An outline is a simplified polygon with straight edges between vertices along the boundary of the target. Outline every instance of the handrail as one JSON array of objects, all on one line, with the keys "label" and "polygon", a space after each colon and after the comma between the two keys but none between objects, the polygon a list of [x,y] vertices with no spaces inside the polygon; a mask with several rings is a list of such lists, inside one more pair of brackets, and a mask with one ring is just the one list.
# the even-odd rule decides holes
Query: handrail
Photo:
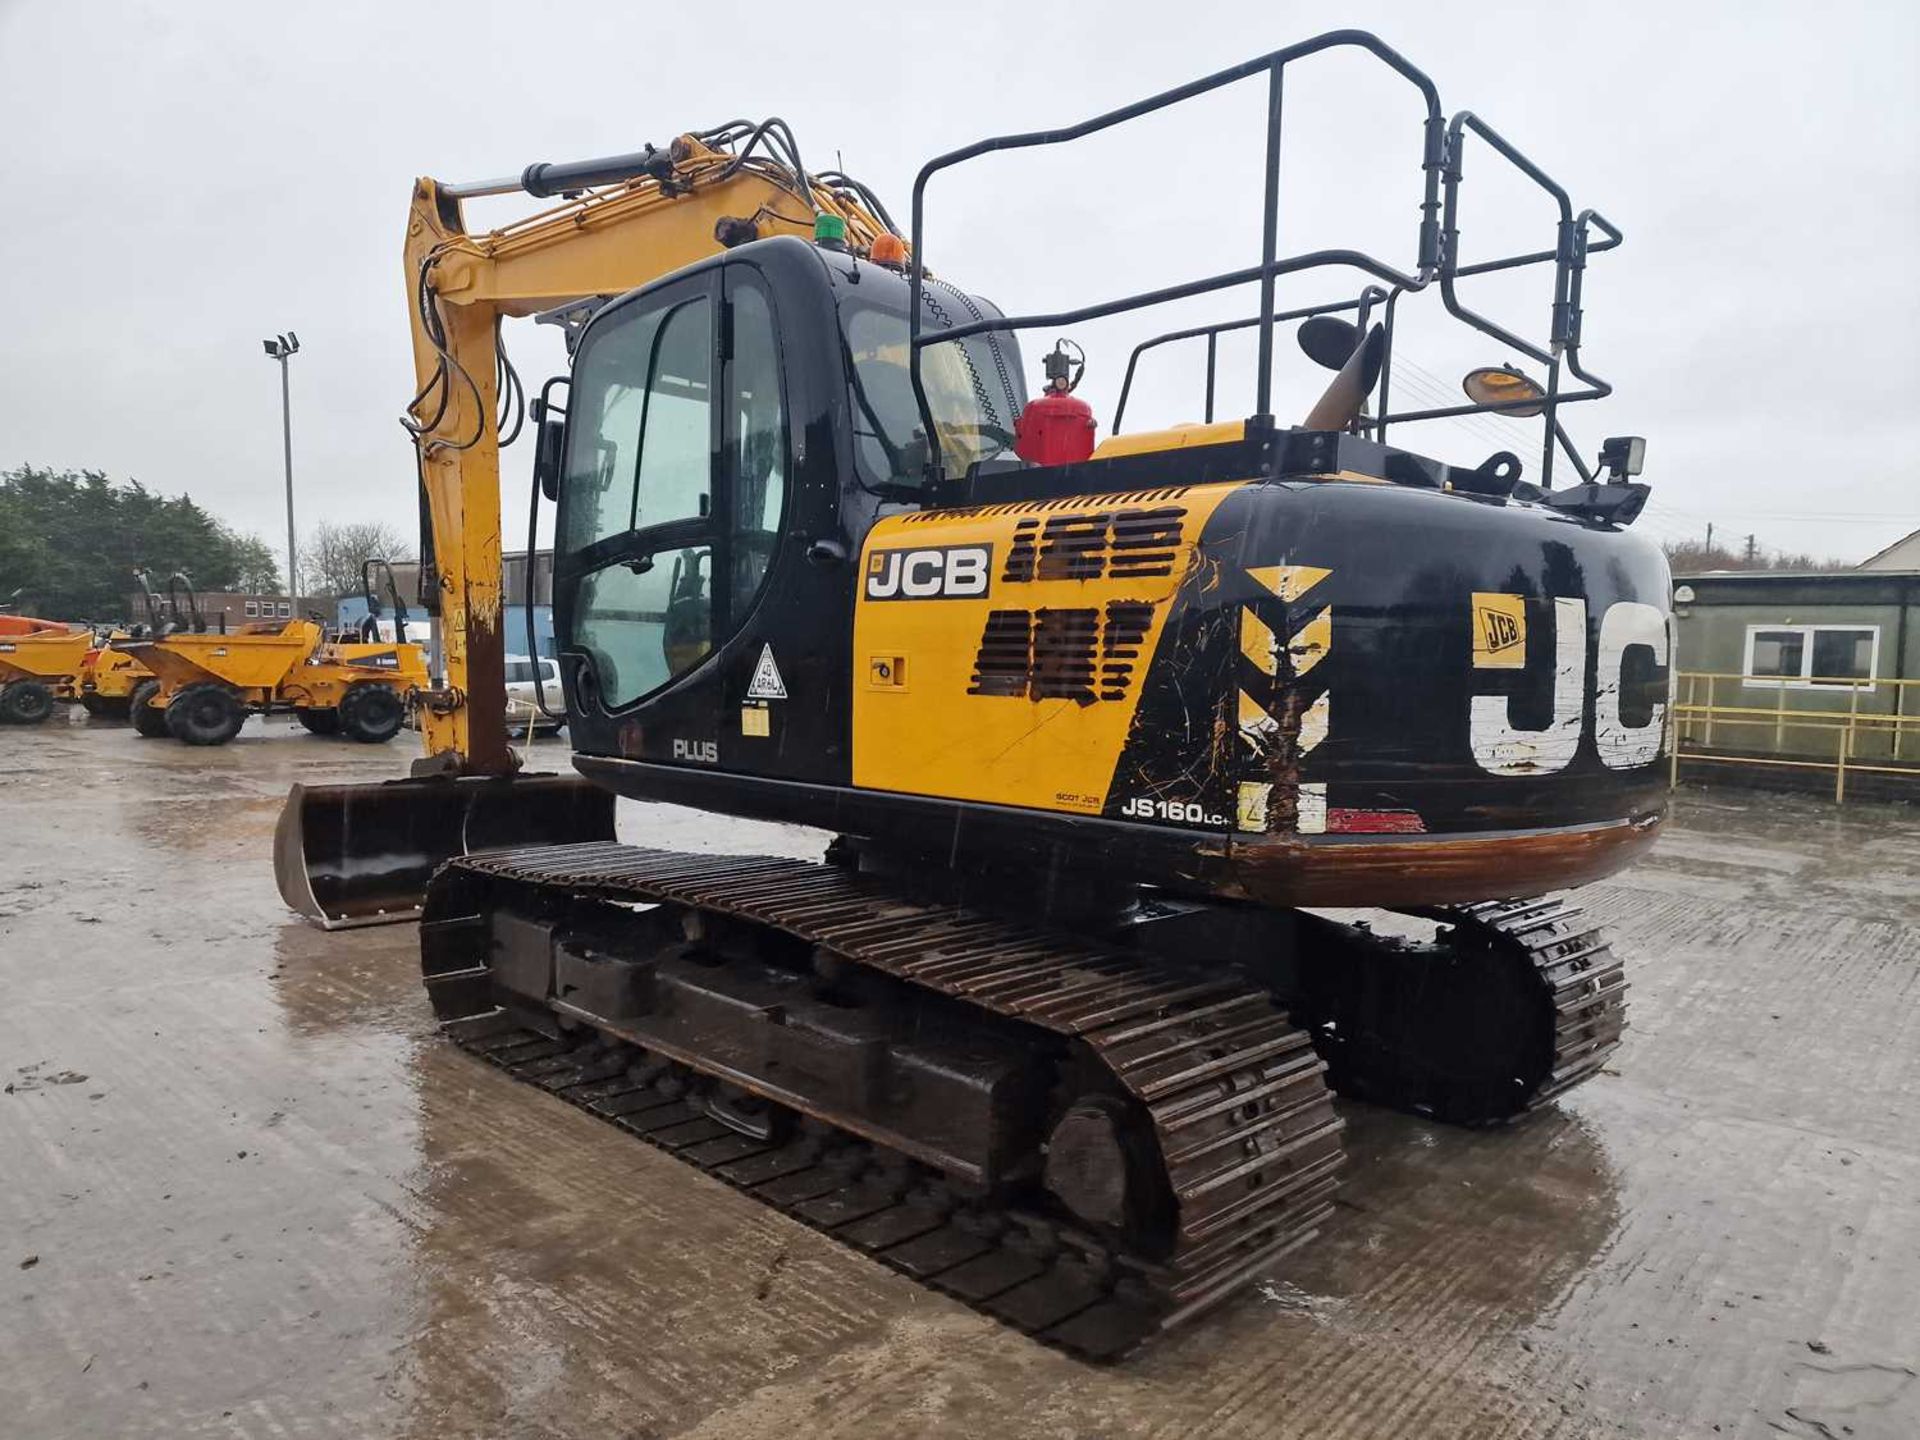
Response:
[{"label": "handrail", "polygon": [[[1771,706],[1717,703],[1719,682],[1751,683],[1773,678],[1723,672],[1674,671],[1670,720],[1673,731],[1669,749],[1670,785],[1678,785],[1682,761],[1835,772],[1835,803],[1844,801],[1848,776],[1863,773],[1900,777],[1920,783],[1920,746],[1911,759],[1903,753],[1909,737],[1920,737],[1920,712],[1907,714],[1907,694],[1920,680],[1879,677],[1804,677],[1801,684],[1774,686],[1778,700]],[[1774,732],[1771,750],[1715,749],[1715,729],[1742,729],[1770,729]],[[1788,743],[1789,731],[1834,737],[1832,760]],[[1862,737],[1877,737],[1886,748],[1885,764],[1859,756],[1857,746]],[[1876,693],[1885,686],[1892,700],[1891,710],[1860,710],[1861,696]],[[1789,702],[1794,696],[1845,699],[1845,705],[1813,706]],[[1701,681],[1706,683],[1707,701],[1697,699]],[[1697,735],[1700,748],[1688,749]]]},{"label": "handrail", "polygon": [[[1212,423],[1218,334],[1259,326],[1263,317],[1255,316],[1173,331],[1139,342],[1130,354],[1110,431],[1119,434],[1125,409],[1139,360],[1145,352],[1171,342],[1202,337],[1208,338],[1207,373],[1204,422]],[[1359,297],[1276,313],[1272,318],[1274,324],[1352,310],[1361,313],[1363,329],[1368,308],[1376,300],[1386,300],[1389,293],[1369,285]]]},{"label": "handrail", "polygon": [[[1447,126],[1447,161],[1444,174],[1443,260],[1439,288],[1446,311],[1474,328],[1514,348],[1547,368],[1540,485],[1551,488],[1555,439],[1565,439],[1557,424],[1560,404],[1603,398],[1613,392],[1611,384],[1581,368],[1576,317],[1580,282],[1587,256],[1596,250],[1585,237],[1589,224],[1598,224],[1610,238],[1597,249],[1610,249],[1622,242],[1623,234],[1591,208],[1575,219],[1568,191],[1473,112],[1461,110]],[[1458,195],[1463,174],[1464,136],[1471,131],[1551,197],[1558,211],[1558,241],[1555,252],[1555,283],[1549,343],[1543,350],[1461,303],[1455,287],[1458,276]],[[1563,355],[1570,372],[1589,387],[1563,396],[1558,388]],[[1483,263],[1475,274],[1536,262]]]},{"label": "handrail", "polygon": [[[1218,335],[1229,330],[1259,328],[1254,410],[1249,428],[1272,428],[1273,329],[1277,321],[1366,307],[1366,301],[1338,301],[1275,313],[1273,288],[1279,276],[1333,265],[1355,267],[1386,285],[1387,345],[1379,383],[1379,416],[1369,423],[1381,442],[1391,424],[1529,408],[1539,400],[1484,403],[1391,413],[1389,405],[1393,318],[1400,295],[1421,291],[1437,277],[1448,314],[1546,367],[1541,484],[1550,487],[1556,442],[1587,481],[1592,476],[1557,419],[1561,405],[1606,397],[1613,387],[1583,367],[1579,353],[1583,279],[1587,258],[1622,244],[1623,233],[1592,208],[1574,214],[1567,189],[1470,110],[1444,121],[1436,86],[1425,74],[1369,32],[1338,29],[1071,126],[986,138],[930,160],[917,174],[912,197],[908,370],[927,445],[929,481],[943,478],[940,438],[920,367],[923,349],[988,333],[1060,327],[1256,282],[1260,284],[1259,312],[1251,318],[1169,332],[1137,345],[1128,363],[1114,425],[1117,432],[1140,355],[1158,343],[1205,337],[1208,345],[1208,418],[1212,416]],[[926,192],[934,174],[989,153],[1067,143],[1263,73],[1269,76],[1261,262],[1257,265],[1053,314],[1001,316],[925,333],[922,311]],[[1285,66],[1294,60],[1344,46],[1367,51],[1416,87],[1425,104],[1421,166],[1424,187],[1415,267],[1406,272],[1357,250],[1324,250],[1283,258],[1277,254],[1280,143]],[[1458,261],[1461,160],[1468,134],[1480,138],[1554,200],[1558,216],[1556,247],[1462,265]],[[1549,262],[1555,266],[1552,318],[1547,345],[1534,344],[1463,304],[1455,288],[1460,278]],[[1561,390],[1562,366],[1584,389]]]},{"label": "handrail", "polygon": [[[928,477],[937,480],[942,474],[939,436],[921,374],[920,353],[927,344],[952,342],[977,332],[1059,326],[1257,281],[1261,288],[1255,426],[1271,426],[1274,285],[1277,275],[1323,263],[1353,263],[1391,284],[1420,289],[1432,279],[1440,260],[1439,189],[1444,147],[1443,115],[1435,82],[1377,37],[1365,31],[1348,29],[1329,32],[1067,127],[987,138],[930,160],[917,174],[912,195],[909,319],[909,373],[928,446]],[[1016,316],[941,332],[931,340],[921,334],[926,188],[936,173],[988,153],[1070,142],[1263,73],[1268,77],[1262,252],[1260,265],[1104,305],[1048,316]],[[1321,253],[1351,257],[1340,262],[1303,256],[1283,262],[1277,254],[1280,138],[1284,71],[1288,62],[1342,46],[1368,51],[1417,88],[1425,103],[1422,156],[1424,187],[1415,274],[1408,275],[1356,251]]]}]

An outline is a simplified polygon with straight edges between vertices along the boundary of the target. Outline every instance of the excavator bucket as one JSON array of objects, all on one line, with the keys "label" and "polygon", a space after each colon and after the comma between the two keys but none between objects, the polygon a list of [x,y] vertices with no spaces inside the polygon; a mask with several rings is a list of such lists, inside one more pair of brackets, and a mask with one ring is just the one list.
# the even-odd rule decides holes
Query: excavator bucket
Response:
[{"label": "excavator bucket", "polygon": [[614,795],[577,777],[548,774],[505,778],[443,777],[333,786],[292,786],[276,830],[273,860],[279,892],[290,908],[327,930],[417,920],[427,883],[438,868],[450,859],[484,850],[614,840]]}]

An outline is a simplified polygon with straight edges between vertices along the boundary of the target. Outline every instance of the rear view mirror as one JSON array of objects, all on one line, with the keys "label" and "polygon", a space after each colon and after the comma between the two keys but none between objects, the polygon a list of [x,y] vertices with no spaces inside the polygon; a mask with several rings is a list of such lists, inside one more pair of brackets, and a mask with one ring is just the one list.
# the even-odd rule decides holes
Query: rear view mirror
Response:
[{"label": "rear view mirror", "polygon": [[1331,314],[1309,317],[1298,329],[1297,338],[1301,348],[1309,358],[1322,367],[1336,372],[1341,370],[1363,341],[1359,326]]},{"label": "rear view mirror", "polygon": [[550,500],[557,500],[565,431],[563,421],[556,419],[541,419],[534,461],[536,479],[544,496]]}]

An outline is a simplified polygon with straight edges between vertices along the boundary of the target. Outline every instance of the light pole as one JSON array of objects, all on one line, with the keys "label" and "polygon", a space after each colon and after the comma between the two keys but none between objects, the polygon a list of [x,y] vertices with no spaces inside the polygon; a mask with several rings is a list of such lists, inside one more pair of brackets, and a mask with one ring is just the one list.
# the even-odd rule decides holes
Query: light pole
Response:
[{"label": "light pole", "polygon": [[300,348],[296,333],[290,331],[263,342],[266,355],[277,360],[281,369],[283,408],[283,435],[287,520],[287,546],[289,577],[289,613],[298,618],[297,567],[291,450],[290,393],[288,361]]}]

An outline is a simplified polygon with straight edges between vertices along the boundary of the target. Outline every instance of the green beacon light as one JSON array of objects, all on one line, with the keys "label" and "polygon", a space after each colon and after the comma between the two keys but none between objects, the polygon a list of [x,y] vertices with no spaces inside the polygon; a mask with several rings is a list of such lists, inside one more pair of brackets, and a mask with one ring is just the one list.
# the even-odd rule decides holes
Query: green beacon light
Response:
[{"label": "green beacon light", "polygon": [[846,222],[843,217],[829,213],[821,213],[816,216],[814,231],[815,243],[823,247],[833,249],[844,249],[846,237]]}]

